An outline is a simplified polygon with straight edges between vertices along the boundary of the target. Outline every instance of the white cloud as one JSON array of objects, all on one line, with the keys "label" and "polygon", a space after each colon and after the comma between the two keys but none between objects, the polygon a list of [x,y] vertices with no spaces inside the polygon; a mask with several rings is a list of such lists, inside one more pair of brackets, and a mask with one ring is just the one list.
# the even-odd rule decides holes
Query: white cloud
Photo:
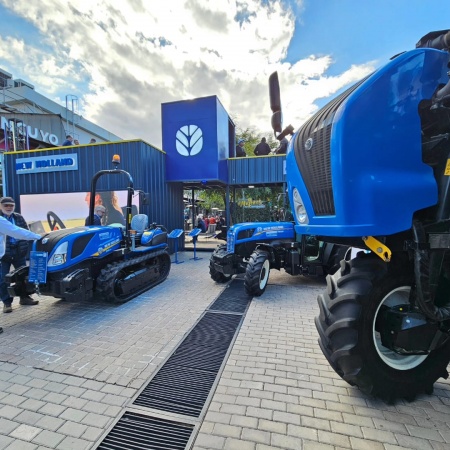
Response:
[{"label": "white cloud", "polygon": [[15,0],[0,0],[9,9],[24,18],[40,31],[43,42],[30,42],[7,36],[0,37],[0,59],[7,61],[12,74],[19,63],[38,92],[54,98],[76,93],[83,99],[84,116],[123,138],[142,138],[157,146],[161,145],[160,103],[216,94],[232,117],[237,117],[240,128],[255,127],[268,134],[271,130],[267,86],[268,75],[275,70],[279,71],[287,121],[297,126],[315,110],[314,100],[333,94],[344,86],[366,74],[372,67],[352,67],[339,76],[327,77],[326,72],[332,63],[330,56],[310,57],[294,64],[282,63],[294,31],[296,17],[285,1],[275,0],[262,4],[257,0],[236,1],[231,0],[131,0],[120,2],[109,0],[41,0],[37,2],[19,2]]}]

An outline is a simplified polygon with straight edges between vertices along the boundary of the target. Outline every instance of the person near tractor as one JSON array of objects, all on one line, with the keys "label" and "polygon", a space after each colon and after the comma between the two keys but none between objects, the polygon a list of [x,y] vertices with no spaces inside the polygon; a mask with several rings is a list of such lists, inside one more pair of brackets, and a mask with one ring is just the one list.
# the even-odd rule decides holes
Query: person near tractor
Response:
[{"label": "person near tractor", "polygon": [[286,154],[289,141],[285,137],[281,139],[279,146],[275,151],[275,154]]},{"label": "person near tractor", "polygon": [[72,146],[73,144],[73,137],[71,135],[67,135],[65,140],[62,144],[62,146]]},{"label": "person near tractor", "polygon": [[197,228],[200,228],[202,233],[205,233],[207,229],[205,222],[203,219],[203,214],[199,214],[197,218]]},{"label": "person near tractor", "polygon": [[246,157],[247,155],[245,151],[244,146],[245,141],[243,139],[239,139],[238,144],[236,147],[236,157]]},{"label": "person near tractor", "polygon": [[269,145],[267,144],[266,139],[265,137],[262,137],[261,142],[258,144],[256,146],[254,150],[254,154],[258,156],[265,156],[270,154],[271,150]]},{"label": "person near tractor", "polygon": [[[94,209],[94,212],[93,225],[101,226],[102,224],[102,219],[105,215],[106,209],[103,205],[96,205]],[[88,216],[85,221],[85,226],[89,226],[89,216]]]},{"label": "person near tractor", "polygon": [[[16,269],[26,265],[26,257],[28,250],[28,240],[36,240],[41,239],[41,236],[29,230],[26,222],[22,215],[14,212],[15,202],[13,198],[9,197],[3,197],[0,201],[0,267],[0,297],[4,304],[3,311],[5,313],[12,312],[12,306],[13,298],[8,294],[5,278],[9,272],[12,264]],[[29,296],[22,296],[19,303],[22,305],[35,305],[40,303]]]}]

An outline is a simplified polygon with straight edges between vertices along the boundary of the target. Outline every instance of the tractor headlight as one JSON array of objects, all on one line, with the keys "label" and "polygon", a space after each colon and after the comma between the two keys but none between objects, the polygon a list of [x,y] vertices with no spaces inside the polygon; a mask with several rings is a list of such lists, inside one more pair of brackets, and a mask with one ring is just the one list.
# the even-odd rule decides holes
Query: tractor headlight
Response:
[{"label": "tractor headlight", "polygon": [[302,199],[300,195],[300,194],[296,188],[293,188],[293,193],[294,211],[297,219],[300,224],[305,224],[309,223],[309,219]]},{"label": "tractor headlight", "polygon": [[55,249],[53,256],[49,259],[48,266],[56,266],[61,265],[65,263],[67,259],[68,243],[69,242],[65,242],[61,244]]}]

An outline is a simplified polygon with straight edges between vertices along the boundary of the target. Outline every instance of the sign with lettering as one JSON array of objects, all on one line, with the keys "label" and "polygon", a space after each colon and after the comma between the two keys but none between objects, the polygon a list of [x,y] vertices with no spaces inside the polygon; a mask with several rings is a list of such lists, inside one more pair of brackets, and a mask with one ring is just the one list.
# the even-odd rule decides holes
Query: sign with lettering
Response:
[{"label": "sign with lettering", "polygon": [[16,174],[26,174],[42,172],[67,171],[72,170],[78,170],[78,154],[73,154],[53,155],[49,156],[32,157],[22,158],[17,158],[15,164]]},{"label": "sign with lettering", "polygon": [[16,132],[23,136],[27,136],[30,138],[43,142],[49,143],[56,146],[59,144],[59,136],[64,136],[64,128],[62,127],[61,118],[55,115],[33,114],[11,114],[6,116],[0,116],[0,128],[7,131],[13,129],[16,125]]},{"label": "sign with lettering", "polygon": [[47,266],[47,256],[48,256],[47,252],[37,251],[31,251],[30,254],[29,279],[29,283],[46,284]]}]

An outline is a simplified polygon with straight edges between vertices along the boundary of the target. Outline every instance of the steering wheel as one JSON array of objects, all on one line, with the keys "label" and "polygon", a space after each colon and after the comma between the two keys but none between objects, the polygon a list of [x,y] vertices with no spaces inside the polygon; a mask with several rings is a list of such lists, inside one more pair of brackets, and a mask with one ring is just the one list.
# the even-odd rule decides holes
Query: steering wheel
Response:
[{"label": "steering wheel", "polygon": [[60,230],[61,229],[65,229],[66,227],[62,221],[57,215],[57,214],[52,211],[48,211],[47,214],[47,219],[50,229],[50,231],[54,231],[56,228],[57,230],[56,225],[58,225]]}]

